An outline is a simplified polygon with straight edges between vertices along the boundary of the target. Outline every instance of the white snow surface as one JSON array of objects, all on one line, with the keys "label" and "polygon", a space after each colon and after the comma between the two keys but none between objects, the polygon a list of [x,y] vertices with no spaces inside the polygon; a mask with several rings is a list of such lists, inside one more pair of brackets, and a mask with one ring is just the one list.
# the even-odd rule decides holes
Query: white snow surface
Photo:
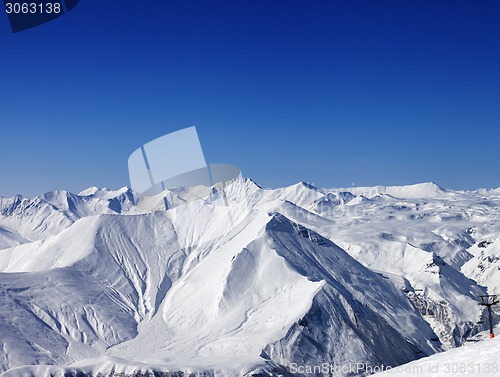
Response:
[{"label": "white snow surface", "polygon": [[500,338],[495,338],[481,341],[476,343],[472,343],[438,354],[415,361],[374,375],[378,377],[394,376],[409,377],[422,377],[426,376],[441,377],[469,377],[500,376],[500,362],[499,358]]},{"label": "white snow surface", "polygon": [[235,376],[257,373],[290,374],[293,366],[356,363],[396,366],[458,346],[486,328],[484,311],[477,305],[478,295],[496,292],[500,278],[497,262],[500,256],[500,190],[447,191],[432,183],[398,187],[323,189],[304,183],[273,190],[262,189],[252,181],[239,179],[210,188],[177,188],[136,204],[138,196],[126,187],[117,191],[92,187],[76,195],[61,190],[30,199],[21,197],[0,198],[0,354],[0,371],[6,376],[45,376],[81,372],[91,375],[136,375],[150,371]]}]

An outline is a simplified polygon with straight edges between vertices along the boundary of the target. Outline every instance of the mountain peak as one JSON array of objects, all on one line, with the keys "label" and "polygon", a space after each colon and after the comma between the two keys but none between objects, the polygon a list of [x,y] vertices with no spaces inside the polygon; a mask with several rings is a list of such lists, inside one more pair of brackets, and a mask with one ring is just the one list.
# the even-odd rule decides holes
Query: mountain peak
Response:
[{"label": "mountain peak", "polygon": [[304,188],[316,191],[320,190],[315,186],[309,183],[304,181],[301,181],[297,183],[290,186],[288,187],[293,188]]},{"label": "mountain peak", "polygon": [[244,181],[246,183],[249,185],[254,187],[258,189],[262,189],[262,186],[261,186],[256,182],[250,178],[245,178]]},{"label": "mountain peak", "polygon": [[78,193],[79,196],[90,196],[95,194],[99,191],[101,191],[101,189],[95,186],[92,186]]}]

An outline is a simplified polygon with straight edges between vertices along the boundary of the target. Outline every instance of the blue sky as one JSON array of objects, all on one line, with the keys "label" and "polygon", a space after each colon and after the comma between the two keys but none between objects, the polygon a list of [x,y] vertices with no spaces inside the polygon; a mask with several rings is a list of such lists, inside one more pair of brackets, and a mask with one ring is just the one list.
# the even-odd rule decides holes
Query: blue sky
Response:
[{"label": "blue sky", "polygon": [[0,196],[33,195],[58,188],[77,192],[91,185],[117,188],[128,184],[127,160],[130,153],[144,143],[170,132],[196,124],[208,162],[236,163],[245,175],[270,188],[305,181],[324,187],[383,184],[388,185],[434,181],[445,187],[459,189],[500,186],[500,1],[424,1],[420,0],[294,1],[222,1],[84,0],[67,15],[39,27],[12,34],[5,15],[0,15]]}]

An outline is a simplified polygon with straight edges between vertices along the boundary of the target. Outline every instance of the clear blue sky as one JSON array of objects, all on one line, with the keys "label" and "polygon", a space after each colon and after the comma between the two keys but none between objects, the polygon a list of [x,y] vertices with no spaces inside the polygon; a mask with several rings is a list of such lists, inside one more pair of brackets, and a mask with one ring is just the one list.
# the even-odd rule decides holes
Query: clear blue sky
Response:
[{"label": "clear blue sky", "polygon": [[170,132],[196,124],[208,162],[236,163],[246,175],[268,188],[306,181],[325,187],[384,184],[389,185],[434,181],[447,188],[499,187],[500,179],[500,1],[370,0],[289,1],[84,0],[65,16],[41,26],[15,34],[10,32],[6,15],[0,14],[0,196],[33,195],[58,188],[77,192],[91,185],[117,188],[128,184],[127,161],[129,154],[143,143]]}]

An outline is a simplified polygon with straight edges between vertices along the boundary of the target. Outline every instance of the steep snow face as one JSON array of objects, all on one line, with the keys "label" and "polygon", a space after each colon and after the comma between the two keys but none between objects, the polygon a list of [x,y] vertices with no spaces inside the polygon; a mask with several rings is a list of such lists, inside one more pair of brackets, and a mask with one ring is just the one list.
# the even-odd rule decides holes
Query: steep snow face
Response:
[{"label": "steep snow face", "polygon": [[[269,234],[275,249],[297,270],[314,279],[323,279],[325,284],[319,294],[315,296],[311,309],[288,333],[286,337],[268,347],[264,353],[289,369],[296,362],[320,364],[324,362],[337,363],[349,360],[362,360],[369,364],[386,363],[390,365],[398,365],[405,359],[409,360],[434,351],[436,345],[429,340],[436,336],[401,291],[384,278],[361,265],[336,245],[312,231],[277,214],[274,221],[268,225]],[[302,237],[289,237],[298,232]]]},{"label": "steep snow face", "polygon": [[[125,360],[134,360],[153,365],[163,365],[169,369],[182,367],[200,370],[222,369],[227,370],[245,370],[264,362],[260,356],[265,345],[285,336],[287,329],[307,312],[316,293],[323,285],[323,281],[313,282],[287,265],[286,261],[267,245],[265,239],[260,236],[245,246],[247,240],[240,229],[232,235],[228,242],[207,255],[196,266],[185,273],[170,289],[160,307],[161,314],[143,325],[137,338],[114,348],[110,353]],[[245,232],[254,231],[263,232],[262,224],[258,221],[245,225]],[[150,333],[163,334],[151,340]],[[285,305],[288,309],[282,310]]]},{"label": "steep snow face", "polygon": [[487,239],[475,244],[468,250],[474,257],[467,262],[462,268],[462,272],[467,276],[475,280],[480,284],[488,287],[491,294],[495,294],[499,293],[500,281],[500,238],[494,239]]},{"label": "steep snow face", "polygon": [[100,225],[101,217],[90,217],[81,220],[57,235],[48,237],[46,239],[24,244],[0,251],[0,271],[5,272],[30,272],[45,271],[50,269],[70,266],[87,256],[94,250],[95,238]]},{"label": "steep snow face", "polygon": [[24,243],[29,242],[27,239],[23,238],[20,234],[16,233],[13,232],[2,227],[0,227],[0,250]]},{"label": "steep snow face", "polygon": [[[348,251],[357,259],[362,261],[373,270],[379,272],[399,285],[415,303],[419,308],[424,316],[431,322],[443,342],[452,347],[461,344],[464,338],[470,335],[470,331],[476,326],[476,317],[480,311],[477,307],[477,300],[480,295],[486,294],[486,290],[478,286],[476,282],[469,279],[446,263],[443,259],[434,253],[423,250],[405,242],[386,241],[382,250],[370,244],[351,246]],[[471,308],[476,310],[471,313]]]}]

